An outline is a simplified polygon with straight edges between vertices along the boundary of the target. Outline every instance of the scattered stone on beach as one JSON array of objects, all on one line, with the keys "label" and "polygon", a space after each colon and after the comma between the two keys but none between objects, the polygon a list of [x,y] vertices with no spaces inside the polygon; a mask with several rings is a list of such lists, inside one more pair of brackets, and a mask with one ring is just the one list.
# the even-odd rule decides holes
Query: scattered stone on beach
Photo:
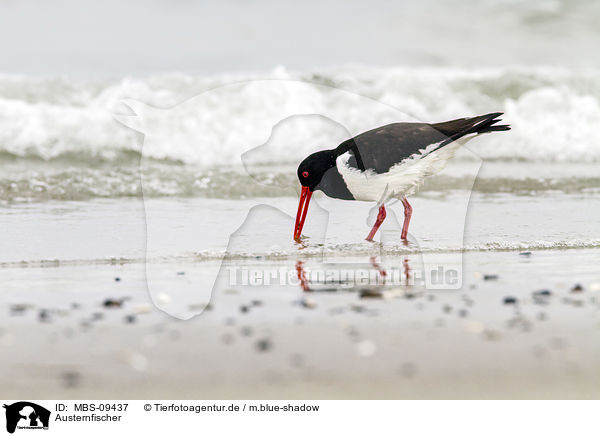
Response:
[{"label": "scattered stone on beach", "polygon": [[532,253],[531,251],[524,251],[519,253],[520,256],[529,257],[533,254]]},{"label": "scattered stone on beach", "polygon": [[458,316],[462,318],[466,318],[468,316],[469,312],[465,309],[460,309],[458,312]]},{"label": "scattered stone on beach", "polygon": [[492,329],[484,329],[482,333],[482,336],[484,340],[492,342],[495,342],[500,340],[502,336],[500,332],[496,330]]},{"label": "scattered stone on beach", "polygon": [[356,344],[356,351],[360,356],[365,357],[369,357],[373,355],[374,355],[377,350],[377,346],[376,345],[373,341],[369,340],[362,340]]},{"label": "scattered stone on beach", "polygon": [[10,311],[11,315],[22,315],[26,313],[29,310],[33,308],[33,306],[29,304],[20,304],[16,303],[18,304],[12,304],[10,307]]},{"label": "scattered stone on beach", "polygon": [[135,313],[139,315],[141,314],[145,314],[153,312],[152,311],[152,307],[151,305],[146,303],[142,303],[135,306],[134,309]]},{"label": "scattered stone on beach", "polygon": [[317,305],[316,301],[310,298],[306,297],[303,297],[299,302],[300,306],[307,309],[314,309],[318,306]]},{"label": "scattered stone on beach", "polygon": [[120,282],[121,280],[121,278],[119,277],[115,277],[114,280],[116,282]]},{"label": "scattered stone on beach", "polygon": [[51,322],[51,316],[49,311],[45,309],[41,309],[38,314],[38,320],[41,322],[48,323],[46,322]]},{"label": "scattered stone on beach", "polygon": [[236,324],[236,319],[233,317],[226,317],[224,320],[224,324],[228,326],[231,326]]},{"label": "scattered stone on beach", "polygon": [[94,321],[98,321],[103,319],[104,318],[104,314],[100,312],[95,312],[91,314],[91,320]]},{"label": "scattered stone on beach", "polygon": [[245,337],[248,337],[252,335],[253,334],[253,330],[252,327],[248,326],[242,326],[240,329],[240,334]]},{"label": "scattered stone on beach", "polygon": [[340,315],[346,312],[346,308],[339,306],[337,307],[333,307],[327,310],[330,315]]},{"label": "scattered stone on beach", "polygon": [[495,274],[484,274],[483,279],[485,281],[491,281],[498,280],[499,276]]},{"label": "scattered stone on beach", "polygon": [[544,290],[540,290],[533,292],[533,299],[534,303],[543,305],[548,304],[549,299],[552,295],[551,291],[547,289],[542,289]]},{"label": "scattered stone on beach", "polygon": [[401,376],[405,378],[412,378],[416,375],[417,371],[417,367],[414,363],[410,362],[403,362],[399,367],[398,371]]},{"label": "scattered stone on beach", "polygon": [[89,321],[85,320],[82,320],[80,324],[81,331],[86,332],[90,330],[92,326],[92,325]]},{"label": "scattered stone on beach", "polygon": [[506,296],[508,297],[504,297],[503,302],[504,305],[516,305],[518,302],[517,298],[512,296]]},{"label": "scattered stone on beach", "polygon": [[249,312],[250,311],[250,307],[246,305],[242,305],[241,307],[240,305],[240,312],[245,314]]},{"label": "scattered stone on beach", "polygon": [[159,293],[156,297],[156,301],[160,304],[165,305],[170,303],[171,301],[171,296],[165,293]]},{"label": "scattered stone on beach", "polygon": [[382,290],[374,288],[364,288],[360,290],[359,294],[359,298],[364,299],[383,299],[384,297],[384,293]]},{"label": "scattered stone on beach", "polygon": [[435,301],[436,297],[434,296],[436,295],[430,294],[427,296],[427,300],[430,301],[430,302]]},{"label": "scattered stone on beach", "polygon": [[255,307],[259,307],[263,305],[263,301],[259,300],[252,300],[251,303],[252,306]]},{"label": "scattered stone on beach", "polygon": [[183,271],[178,271],[176,274],[176,275],[181,276],[185,275],[185,272]]},{"label": "scattered stone on beach", "polygon": [[442,311],[446,314],[448,314],[452,312],[452,306],[448,305],[444,305],[442,308]]},{"label": "scattered stone on beach", "polygon": [[208,311],[212,310],[212,306],[209,302],[208,304],[202,303],[196,303],[188,305],[188,310],[192,312],[197,312]]},{"label": "scattered stone on beach", "polygon": [[80,384],[81,380],[81,376],[82,375],[77,372],[73,371],[66,371],[60,375],[61,380],[64,387],[68,389],[75,388]]},{"label": "scattered stone on beach", "polygon": [[77,310],[81,308],[81,305],[79,303],[75,302],[71,303],[71,310]]},{"label": "scattered stone on beach", "polygon": [[476,321],[472,321],[466,320],[468,321],[464,321],[463,327],[466,332],[475,334],[479,334],[483,332],[485,328],[485,326],[482,322]]},{"label": "scattered stone on beach", "polygon": [[352,304],[350,308],[351,308],[351,310],[357,313],[363,313],[367,311],[367,309],[365,306],[357,304]]},{"label": "scattered stone on beach", "polygon": [[580,284],[576,284],[571,290],[572,293],[576,293],[583,292],[584,289],[582,285]]},{"label": "scattered stone on beach", "polygon": [[347,326],[346,332],[350,338],[354,341],[358,341],[359,337],[360,339],[360,334],[357,328],[353,326],[349,326],[348,328]]},{"label": "scattered stone on beach", "polygon": [[583,300],[576,298],[572,298],[566,297],[562,300],[564,304],[566,304],[570,305],[574,307],[582,307],[586,304],[585,303]]},{"label": "scattered stone on beach", "polygon": [[134,324],[137,320],[136,316],[132,314],[128,314],[130,315],[126,315],[124,318],[125,323],[130,324]]},{"label": "scattered stone on beach", "polygon": [[267,338],[265,338],[258,340],[255,344],[255,346],[258,352],[268,352],[273,346],[271,340]]},{"label": "scattered stone on beach", "polygon": [[507,327],[510,329],[515,329],[519,330],[523,332],[528,332],[532,330],[533,326],[531,322],[526,318],[521,315],[519,315],[512,318],[507,321]]},{"label": "scattered stone on beach", "polygon": [[108,298],[103,301],[102,305],[106,308],[121,308],[124,303],[125,299],[118,299]]}]

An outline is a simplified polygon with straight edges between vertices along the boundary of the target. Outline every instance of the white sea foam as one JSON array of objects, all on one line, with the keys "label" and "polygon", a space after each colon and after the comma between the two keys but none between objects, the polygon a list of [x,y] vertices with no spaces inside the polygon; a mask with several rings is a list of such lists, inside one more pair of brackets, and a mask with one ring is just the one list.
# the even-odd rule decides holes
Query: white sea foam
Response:
[{"label": "white sea foam", "polygon": [[[206,99],[201,113],[182,112],[178,118],[153,119],[155,131],[159,133],[149,157],[206,165],[229,165],[253,144],[244,138],[268,138],[275,108],[289,107],[291,113],[319,114],[324,108],[343,115],[350,125],[334,128],[331,124],[297,123],[286,131],[285,141],[276,141],[270,152],[271,162],[295,162],[317,147],[333,147],[347,130],[374,127],[388,120],[382,111],[366,112],[347,104],[330,87],[346,90],[392,106],[410,118],[427,121],[437,121],[495,111],[505,111],[504,119],[514,127],[512,131],[488,135],[471,143],[472,150],[484,158],[548,161],[594,162],[600,160],[600,74],[596,71],[572,71],[543,68],[514,68],[477,70],[340,67],[306,73],[292,73],[280,68],[268,74],[197,76],[178,74],[154,76],[143,79],[125,78],[117,81],[73,82],[63,79],[37,79],[13,76],[0,76],[0,156],[2,160],[20,157],[48,160],[72,159],[86,166],[102,161],[122,162],[123,157],[141,152],[141,137],[114,120],[114,113],[127,113],[121,102],[125,99],[138,100],[157,108],[172,108],[211,89],[213,94]],[[235,82],[251,81],[257,79],[274,79],[306,81],[320,86],[274,86],[271,90],[252,82],[215,94],[214,89]],[[196,140],[184,149],[175,141],[184,134]]]}]

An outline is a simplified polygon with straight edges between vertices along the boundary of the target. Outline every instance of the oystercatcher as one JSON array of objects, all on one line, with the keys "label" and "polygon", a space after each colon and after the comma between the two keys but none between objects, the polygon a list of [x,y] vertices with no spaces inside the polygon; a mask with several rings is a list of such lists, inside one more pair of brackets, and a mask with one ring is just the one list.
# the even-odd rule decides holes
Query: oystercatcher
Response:
[{"label": "oystercatcher", "polygon": [[317,189],[330,197],[347,200],[376,201],[379,206],[379,211],[375,224],[366,239],[370,242],[386,217],[385,202],[393,198],[400,199],[404,207],[404,221],[401,238],[406,240],[412,209],[406,197],[414,193],[425,178],[442,170],[458,148],[477,135],[490,132],[510,130],[510,125],[498,124],[502,112],[432,124],[403,122],[390,124],[365,132],[343,142],[336,148],[313,153],[300,163],[297,173],[302,189],[294,229],[294,240],[299,241],[306,217],[311,195]]}]

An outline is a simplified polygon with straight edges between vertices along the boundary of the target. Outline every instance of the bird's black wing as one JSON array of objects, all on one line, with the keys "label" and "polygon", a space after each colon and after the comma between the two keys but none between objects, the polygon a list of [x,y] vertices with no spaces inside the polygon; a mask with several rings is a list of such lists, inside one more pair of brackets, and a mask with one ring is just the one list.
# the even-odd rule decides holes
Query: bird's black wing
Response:
[{"label": "bird's black wing", "polygon": [[507,130],[511,127],[504,125],[494,125],[502,113],[493,113],[476,117],[459,119],[435,124],[419,123],[395,123],[383,126],[363,133],[340,144],[336,149],[337,156],[350,151],[351,156],[347,163],[351,167],[356,168],[362,171],[371,170],[377,173],[385,173],[393,166],[414,155],[421,155],[428,146],[437,144],[436,148],[428,151],[429,152],[444,146],[467,134],[474,133],[484,133],[492,131]]}]

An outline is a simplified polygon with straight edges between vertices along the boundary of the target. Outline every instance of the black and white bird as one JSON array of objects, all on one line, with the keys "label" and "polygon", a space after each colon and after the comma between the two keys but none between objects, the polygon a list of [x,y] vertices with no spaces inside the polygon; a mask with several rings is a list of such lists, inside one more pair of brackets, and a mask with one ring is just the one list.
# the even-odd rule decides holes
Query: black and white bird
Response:
[{"label": "black and white bird", "polygon": [[425,178],[441,171],[459,148],[478,135],[491,132],[510,130],[510,125],[499,124],[501,112],[431,124],[402,122],[390,124],[365,132],[343,142],[335,148],[312,153],[300,163],[297,172],[302,188],[294,230],[294,239],[299,242],[306,217],[311,196],[318,189],[329,197],[346,200],[376,201],[379,206],[379,211],[375,224],[366,239],[370,242],[386,217],[385,202],[391,199],[400,199],[404,206],[404,221],[401,238],[406,240],[412,209],[406,197],[415,193]]}]

